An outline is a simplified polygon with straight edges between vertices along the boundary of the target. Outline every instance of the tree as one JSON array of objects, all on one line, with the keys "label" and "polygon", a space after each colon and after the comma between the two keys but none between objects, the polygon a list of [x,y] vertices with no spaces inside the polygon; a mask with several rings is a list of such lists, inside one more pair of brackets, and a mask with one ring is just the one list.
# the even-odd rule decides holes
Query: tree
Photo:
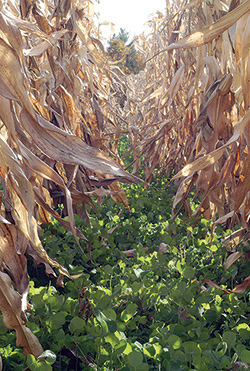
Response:
[{"label": "tree", "polygon": [[128,44],[127,43],[129,39],[129,32],[125,31],[125,29],[121,28],[118,35],[114,35],[110,42],[110,45],[107,50],[109,56],[113,61],[117,61],[119,67],[124,73],[128,75],[132,73],[137,74],[144,68],[145,64],[142,53],[137,50],[135,46],[133,41]]},{"label": "tree", "polygon": [[114,33],[113,39],[115,38],[119,38],[121,40],[126,44],[128,42],[129,38],[129,32],[124,29],[125,28],[120,28],[119,34],[116,37]]}]

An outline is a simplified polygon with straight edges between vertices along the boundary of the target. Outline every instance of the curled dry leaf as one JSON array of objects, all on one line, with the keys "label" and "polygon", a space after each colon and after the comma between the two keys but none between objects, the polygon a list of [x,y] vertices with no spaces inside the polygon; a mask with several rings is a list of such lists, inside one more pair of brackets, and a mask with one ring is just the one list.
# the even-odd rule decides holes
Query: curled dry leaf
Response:
[{"label": "curled dry leaf", "polygon": [[231,291],[234,293],[242,293],[246,291],[250,286],[250,276],[247,276],[241,284],[234,287],[235,288]]},{"label": "curled dry leaf", "polygon": [[227,293],[229,293],[232,291],[223,288],[211,280],[209,279],[205,279],[201,281],[199,285],[199,290],[204,289],[204,286],[203,286],[205,283],[209,285],[210,287],[214,287]]},{"label": "curled dry leaf", "polygon": [[87,195],[91,195],[99,197],[102,197],[112,195],[120,191],[110,190],[105,189],[102,187],[99,188],[97,188],[92,191],[86,192]]},{"label": "curled dry leaf", "polygon": [[239,258],[243,256],[244,252],[242,251],[237,251],[239,252],[235,252],[229,255],[225,262],[224,267],[225,271],[227,269],[236,262]]},{"label": "curled dry leaf", "polygon": [[29,354],[33,354],[37,358],[43,351],[43,349],[39,342],[37,338],[23,323],[21,307],[21,297],[12,287],[10,277],[6,274],[0,271],[0,309],[2,313],[3,317],[3,321],[5,325],[8,329],[14,329],[16,332],[16,342],[17,346],[23,347],[25,355]]},{"label": "curled dry leaf", "polygon": [[46,274],[50,277],[57,278],[57,275],[48,263],[47,260],[39,256],[35,249],[33,247],[31,243],[28,243],[27,246],[26,251],[26,255],[32,259],[34,260],[38,267],[39,266],[44,265]]},{"label": "curled dry leaf", "polygon": [[218,222],[218,224],[221,223],[221,224],[226,222],[229,218],[233,218],[235,214],[235,213],[236,212],[232,211],[227,214],[217,219],[215,223],[217,224]]},{"label": "curled dry leaf", "polygon": [[203,285],[206,283],[207,284],[211,287],[214,287],[218,289],[223,291],[228,294],[233,293],[244,293],[250,286],[250,276],[247,276],[241,284],[236,286],[231,290],[225,289],[220,286],[211,280],[209,279],[205,279],[200,282],[199,286],[199,290],[204,289],[205,289]]},{"label": "curled dry leaf", "polygon": [[7,270],[15,285],[15,286],[20,294],[26,291],[29,285],[29,280],[27,270],[26,258],[22,255],[26,252],[27,241],[23,234],[13,225],[9,224],[0,224],[0,266],[4,266]]}]

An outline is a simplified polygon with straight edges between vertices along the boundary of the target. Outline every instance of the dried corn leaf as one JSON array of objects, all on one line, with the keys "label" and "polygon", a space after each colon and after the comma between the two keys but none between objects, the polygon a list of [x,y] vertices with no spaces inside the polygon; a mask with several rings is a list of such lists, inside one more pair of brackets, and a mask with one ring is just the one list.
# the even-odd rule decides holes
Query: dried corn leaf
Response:
[{"label": "dried corn leaf", "polygon": [[16,332],[16,342],[17,346],[23,347],[25,355],[29,354],[33,354],[37,358],[43,351],[43,349],[35,335],[33,335],[29,328],[26,327],[23,323],[21,307],[21,298],[17,292],[12,288],[11,283],[11,278],[6,274],[0,271],[0,309],[2,312],[3,317],[3,321],[5,325],[8,329],[14,329]]},{"label": "dried corn leaf", "polygon": [[29,280],[28,276],[27,271],[26,259],[23,254],[26,251],[27,241],[22,234],[22,233],[17,230],[15,226],[8,224],[0,224],[0,266],[4,266],[7,270],[13,281],[19,293],[21,294],[27,290],[29,284]]},{"label": "dried corn leaf", "polygon": [[235,286],[233,290],[231,291],[234,293],[242,293],[246,291],[250,286],[250,276],[247,276],[242,283],[242,284]]},{"label": "dried corn leaf", "polygon": [[38,267],[39,266],[44,265],[46,274],[51,277],[56,279],[57,277],[56,273],[54,271],[45,259],[42,258],[38,255],[36,251],[30,243],[28,243],[26,251],[26,256],[27,256],[34,260]]},{"label": "dried corn leaf", "polygon": [[226,270],[232,265],[240,258],[243,256],[244,252],[242,251],[238,251],[236,252],[235,252],[229,255],[224,265],[224,269]]},{"label": "dried corn leaf", "polygon": [[20,141],[20,150],[22,154],[24,159],[30,168],[45,179],[48,179],[54,182],[63,188],[66,197],[68,214],[69,214],[69,218],[71,229],[74,235],[76,240],[79,244],[75,230],[74,218],[73,214],[72,201],[70,192],[66,186],[63,180],[54,170],[41,160],[30,152]]},{"label": "dried corn leaf", "polygon": [[41,57],[42,54],[50,47],[55,45],[62,36],[63,36],[70,31],[66,29],[62,30],[60,30],[55,32],[51,34],[50,42],[48,41],[43,41],[38,44],[32,48],[30,49],[24,49],[23,52],[24,56],[30,56],[30,57],[34,56]]},{"label": "dried corn leaf", "polygon": [[163,52],[168,51],[175,49],[182,49],[198,47],[208,43],[220,35],[229,28],[233,25],[246,13],[250,10],[250,1],[246,0],[245,2],[224,16],[216,22],[209,26],[203,29],[183,38],[175,43],[170,44],[167,48],[154,55],[154,57]]},{"label": "dried corn leaf", "polygon": [[192,174],[197,171],[204,169],[209,166],[214,164],[223,154],[225,149],[235,142],[236,141],[237,141],[241,134],[242,134],[245,127],[249,122],[250,118],[250,110],[248,110],[245,115],[234,127],[234,132],[233,136],[229,139],[227,143],[220,147],[219,149],[215,150],[208,154],[200,158],[199,158],[190,164],[188,164],[177,174],[171,179],[174,180],[183,176],[188,176]]},{"label": "dried corn leaf", "polygon": [[5,13],[1,13],[0,16],[0,37],[4,39],[4,41],[8,43],[16,52],[21,62],[23,62],[23,58],[22,43],[23,45],[21,33],[18,27],[8,18],[3,14]]},{"label": "dried corn leaf", "polygon": [[199,289],[200,291],[203,287],[204,290],[204,286],[203,286],[205,283],[209,285],[211,287],[213,287],[223,291],[229,294],[231,292],[228,290],[223,288],[211,280],[209,279],[205,279],[201,281],[199,285]]},{"label": "dried corn leaf", "polygon": [[234,210],[225,215],[217,219],[215,223],[218,224],[216,223],[220,224],[220,223],[222,224],[226,222],[229,218],[233,218],[235,214]]},{"label": "dried corn leaf", "polygon": [[[31,104],[28,97],[27,92],[25,88],[23,83],[24,77],[21,71],[21,66],[19,58],[17,54],[14,49],[7,44],[4,40],[0,38],[0,93],[3,97],[21,102],[24,107],[32,114],[33,112]],[[13,79],[13,71],[15,71],[15,79]]]},{"label": "dried corn leaf", "polygon": [[58,128],[53,127],[53,125],[41,117],[38,117],[38,120],[34,120],[25,109],[22,109],[21,116],[22,124],[25,130],[30,136],[39,149],[51,158],[64,163],[73,164],[80,164],[89,169],[101,174],[112,174],[132,182],[136,182],[140,181],[137,177],[133,176],[126,172],[114,161],[108,157],[102,152],[86,144],[77,136],[69,134]]},{"label": "dried corn leaf", "polygon": [[21,18],[16,16],[5,8],[4,7],[1,11],[11,24],[13,24],[21,30],[27,32],[31,32],[31,33],[36,35],[43,39],[48,40],[49,40],[49,36],[45,33],[41,31],[37,25]]},{"label": "dried corn leaf", "polygon": [[231,249],[235,248],[238,245],[245,235],[247,231],[246,232],[246,228],[242,228],[238,230],[233,232],[228,236],[222,240],[222,243],[228,250]]}]

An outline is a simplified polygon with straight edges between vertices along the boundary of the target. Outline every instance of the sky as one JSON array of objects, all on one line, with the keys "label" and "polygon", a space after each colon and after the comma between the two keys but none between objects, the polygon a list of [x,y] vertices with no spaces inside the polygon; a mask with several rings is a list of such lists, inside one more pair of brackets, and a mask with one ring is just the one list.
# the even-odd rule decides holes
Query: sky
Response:
[{"label": "sky", "polygon": [[[130,33],[131,40],[135,34],[137,35],[144,31],[148,29],[143,25],[150,19],[150,15],[155,14],[157,10],[161,11],[165,8],[166,0],[99,0],[99,4],[95,3],[95,11],[100,14],[99,23],[102,23],[106,21],[110,21],[115,24],[115,28],[114,32],[118,35],[120,28],[123,28]],[[110,25],[101,25],[101,31],[104,37],[108,39],[110,38],[110,33],[112,33]]]}]

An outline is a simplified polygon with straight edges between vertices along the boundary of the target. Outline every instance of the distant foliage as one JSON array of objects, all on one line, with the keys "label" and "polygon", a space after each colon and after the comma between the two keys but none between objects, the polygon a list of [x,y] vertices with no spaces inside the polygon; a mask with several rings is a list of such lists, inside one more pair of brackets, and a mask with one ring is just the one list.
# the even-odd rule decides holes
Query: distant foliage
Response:
[{"label": "distant foliage", "polygon": [[117,61],[119,67],[126,75],[133,74],[138,74],[145,66],[145,60],[142,53],[137,50],[133,42],[128,43],[129,37],[129,33],[125,29],[121,28],[118,35],[114,35],[111,41],[107,51],[109,56],[113,61]]}]

